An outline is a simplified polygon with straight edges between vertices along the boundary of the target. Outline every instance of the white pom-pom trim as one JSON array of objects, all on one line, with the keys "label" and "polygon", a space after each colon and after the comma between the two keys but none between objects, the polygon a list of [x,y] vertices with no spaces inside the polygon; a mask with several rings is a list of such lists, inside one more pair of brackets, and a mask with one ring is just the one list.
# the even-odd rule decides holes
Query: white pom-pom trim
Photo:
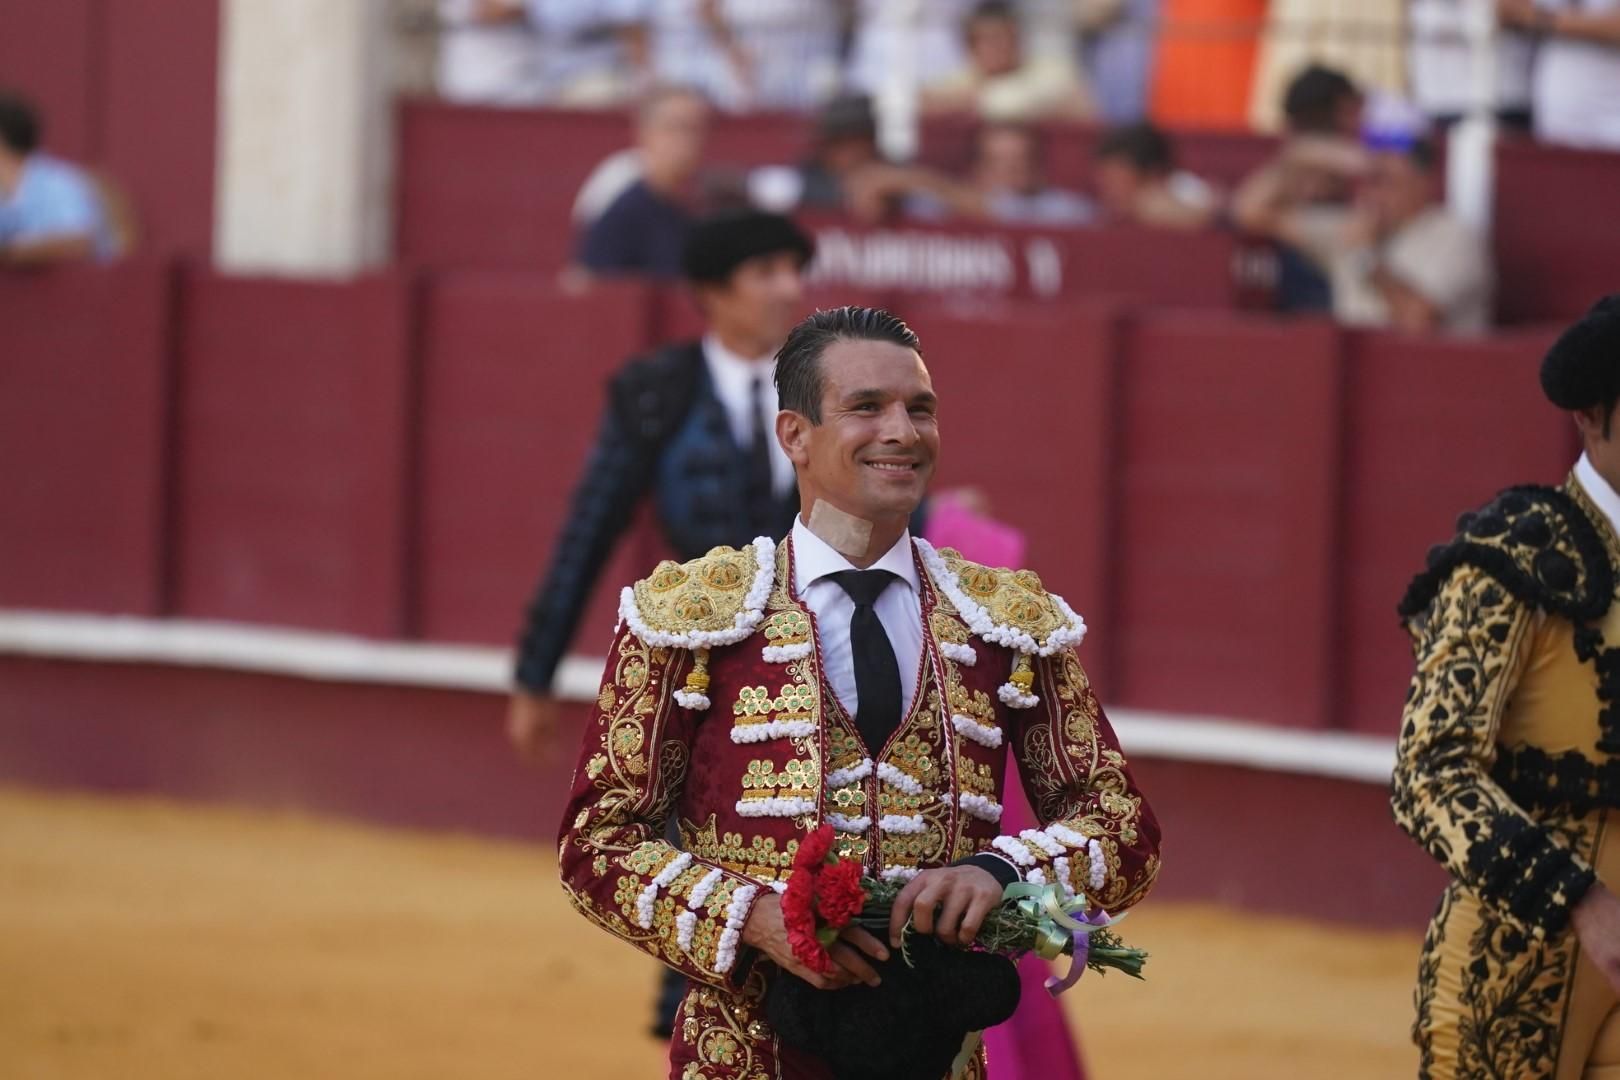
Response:
[{"label": "white pom-pom trim", "polygon": [[971,792],[963,792],[958,797],[958,806],[965,813],[980,820],[994,824],[999,822],[1003,813],[1003,806],[992,798]]},{"label": "white pom-pom trim", "polygon": [[1032,829],[1026,829],[1019,832],[1019,839],[1033,848],[1038,848],[1048,856],[1053,857],[1064,855],[1067,849],[1061,844],[1040,831]]},{"label": "white pom-pom trim", "polygon": [[1003,740],[1002,730],[997,726],[984,724],[972,718],[959,714],[953,714],[951,718],[952,723],[958,733],[972,741],[989,748],[999,747]]},{"label": "white pom-pom trim", "polygon": [[693,938],[698,916],[696,912],[691,910],[681,911],[676,919],[677,937],[677,944],[682,951],[690,953]]},{"label": "white pom-pom trim", "polygon": [[806,737],[814,734],[816,730],[815,722],[808,720],[772,720],[759,722],[735,724],[730,733],[731,740],[738,745],[761,742],[776,738],[787,738]]},{"label": "white pom-pom trim", "polygon": [[939,650],[942,656],[964,666],[975,666],[977,659],[977,654],[971,644],[948,642],[939,642]]},{"label": "white pom-pom trim", "polygon": [[768,884],[772,891],[779,895],[785,893],[788,887],[788,882],[779,880],[771,880]]},{"label": "white pom-pom trim", "polygon": [[891,786],[909,795],[917,795],[922,793],[923,788],[920,782],[902,770],[887,761],[877,765],[877,773],[880,779]]},{"label": "white pom-pom trim", "polygon": [[1060,822],[1055,822],[1046,828],[1046,834],[1053,839],[1074,848],[1084,850],[1091,842],[1087,837]]},{"label": "white pom-pom trim", "polygon": [[704,693],[682,690],[676,690],[673,696],[677,705],[685,709],[700,711],[709,709],[711,704],[710,700]]},{"label": "white pom-pom trim", "polygon": [[885,881],[909,881],[920,873],[920,869],[912,867],[889,867],[880,872],[880,878]]},{"label": "white pom-pom trim", "polygon": [[1106,857],[1100,843],[1093,841],[1091,845],[1089,885],[1095,891],[1100,890],[1106,879]]},{"label": "white pom-pom trim", "polygon": [[1044,885],[1048,882],[1045,874],[1039,867],[1028,871],[1025,877],[1025,881],[1039,885]]},{"label": "white pom-pom trim", "polygon": [[1043,641],[1038,641],[1030,634],[1010,626],[995,623],[984,608],[962,591],[959,580],[933,546],[918,536],[914,541],[924,565],[937,586],[948,598],[975,635],[989,642],[1012,648],[1020,652],[1049,656],[1066,646],[1077,645],[1083,640],[1086,630],[1084,621],[1055,593],[1047,593],[1069,624],[1052,630]]},{"label": "white pom-pom trim", "polygon": [[732,627],[723,630],[670,633],[652,629],[643,620],[635,601],[634,588],[627,586],[621,592],[619,615],[639,639],[651,646],[691,649],[727,645],[742,641],[753,633],[763,618],[764,608],[774,581],[775,567],[775,545],[769,538],[761,536],[752,541],[757,565],[755,579],[745,597],[742,610],[735,614]]},{"label": "white pom-pom trim", "polygon": [[881,831],[897,834],[917,834],[926,831],[926,824],[922,815],[909,815],[887,814],[879,820],[879,827]]},{"label": "white pom-pom trim", "polygon": [[1058,882],[1066,897],[1071,899],[1076,895],[1076,891],[1072,883],[1070,862],[1066,857],[1060,856],[1053,860],[1053,870]]},{"label": "white pom-pom trim", "polygon": [[825,821],[838,831],[853,834],[865,834],[870,828],[873,820],[867,816],[858,816],[852,817],[839,813],[833,812],[826,815]]},{"label": "white pom-pom trim", "polygon": [[839,788],[862,781],[872,774],[874,764],[871,758],[863,758],[859,763],[827,773],[825,778],[826,784],[829,788]]},{"label": "white pom-pom trim", "polygon": [[1016,865],[1027,868],[1037,866],[1037,861],[1025,845],[1015,838],[1003,835],[995,838],[992,842],[992,847],[1011,858]]},{"label": "white pom-pom trim", "polygon": [[1013,683],[1008,682],[998,686],[998,697],[1005,704],[1012,708],[1026,709],[1031,708],[1038,704],[1038,696],[1031,693],[1026,693]]},{"label": "white pom-pom trim", "polygon": [[749,907],[758,891],[758,886],[747,885],[735,890],[728,908],[726,924],[718,944],[714,971],[720,974],[728,972],[734,964],[741,930],[746,918]]},{"label": "white pom-pom trim", "polygon": [[767,798],[738,800],[734,809],[741,817],[792,817],[812,812],[815,808],[815,803],[812,799],[797,797],[771,797]]},{"label": "white pom-pom trim", "polygon": [[804,658],[810,655],[813,646],[808,642],[783,645],[766,645],[762,650],[762,657],[765,662],[772,663],[784,663]]},{"label": "white pom-pom trim", "polygon": [[641,892],[637,900],[637,920],[642,929],[651,929],[658,890],[671,884],[693,861],[693,856],[687,852],[681,852],[674,857],[652,880]]},{"label": "white pom-pom trim", "polygon": [[724,873],[720,868],[714,868],[691,889],[687,907],[693,911],[700,910],[714,888],[723,878]]}]

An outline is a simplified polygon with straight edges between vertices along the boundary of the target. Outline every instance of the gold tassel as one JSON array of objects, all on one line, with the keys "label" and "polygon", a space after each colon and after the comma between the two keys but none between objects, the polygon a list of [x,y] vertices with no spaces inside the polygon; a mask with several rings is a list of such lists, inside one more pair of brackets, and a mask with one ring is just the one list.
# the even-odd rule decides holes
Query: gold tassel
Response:
[{"label": "gold tassel", "polygon": [[710,679],[707,669],[710,650],[706,647],[698,647],[692,651],[693,659],[693,666],[687,675],[684,689],[688,694],[705,695],[710,684]]}]

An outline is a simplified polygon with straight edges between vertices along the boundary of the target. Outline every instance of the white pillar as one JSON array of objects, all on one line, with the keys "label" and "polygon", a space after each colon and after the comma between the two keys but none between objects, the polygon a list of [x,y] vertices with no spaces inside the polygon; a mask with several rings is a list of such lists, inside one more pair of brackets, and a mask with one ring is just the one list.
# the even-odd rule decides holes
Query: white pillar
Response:
[{"label": "white pillar", "polygon": [[1493,5],[1481,0],[1466,5],[1466,32],[1469,44],[1470,78],[1470,105],[1464,117],[1452,127],[1448,137],[1446,189],[1447,203],[1452,212],[1484,235],[1490,231],[1494,181],[1495,116],[1498,99],[1498,28]]},{"label": "white pillar", "polygon": [[347,275],[387,260],[391,236],[392,102],[389,59],[393,33],[387,0],[223,0],[214,256],[220,268],[243,272]]}]

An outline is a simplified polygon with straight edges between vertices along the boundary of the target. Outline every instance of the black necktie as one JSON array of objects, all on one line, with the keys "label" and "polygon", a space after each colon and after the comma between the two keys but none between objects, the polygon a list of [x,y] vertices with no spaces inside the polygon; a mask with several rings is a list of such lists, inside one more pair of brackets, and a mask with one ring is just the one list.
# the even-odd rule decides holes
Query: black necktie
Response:
[{"label": "black necktie", "polygon": [[752,438],[747,452],[745,482],[745,498],[749,515],[757,532],[768,532],[772,517],[772,475],[769,445],[770,434],[767,429],[763,407],[763,377],[756,376],[751,382],[749,404],[752,421]]},{"label": "black necktie", "polygon": [[854,601],[855,609],[850,621],[850,636],[858,701],[856,727],[869,750],[875,754],[884,744],[901,721],[901,682],[895,653],[874,607],[876,599],[896,575],[884,570],[850,570],[829,575]]}]

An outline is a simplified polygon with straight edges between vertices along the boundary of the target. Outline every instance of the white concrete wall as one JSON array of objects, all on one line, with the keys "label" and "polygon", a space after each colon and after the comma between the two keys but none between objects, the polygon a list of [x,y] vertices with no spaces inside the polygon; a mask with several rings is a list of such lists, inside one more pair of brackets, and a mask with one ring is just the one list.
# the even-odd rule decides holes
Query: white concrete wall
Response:
[{"label": "white concrete wall", "polygon": [[387,0],[224,0],[222,10],[219,129],[216,181],[215,263],[236,272],[347,275],[386,261],[390,252],[392,167],[391,6]]}]

